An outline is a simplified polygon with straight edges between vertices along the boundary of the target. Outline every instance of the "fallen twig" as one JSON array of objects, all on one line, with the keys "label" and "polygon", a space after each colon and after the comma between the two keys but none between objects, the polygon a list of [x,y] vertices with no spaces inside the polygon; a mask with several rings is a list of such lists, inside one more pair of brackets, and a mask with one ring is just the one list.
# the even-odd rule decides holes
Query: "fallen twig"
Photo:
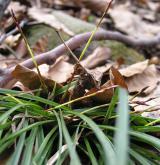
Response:
[{"label": "fallen twig", "polygon": [[[118,41],[135,48],[140,48],[141,46],[144,50],[145,47],[147,49],[148,47],[155,46],[160,44],[160,34],[156,36],[151,39],[135,39],[124,35],[118,32],[114,32],[110,31],[101,30],[97,32],[96,32],[93,38],[93,40],[113,40]],[[35,57],[35,59],[37,63],[37,65],[46,64],[50,65],[54,63],[56,59],[66,52],[68,51],[68,50],[64,44],[61,44],[61,45],[45,53],[43,53]],[[86,32],[88,33],[79,34],[68,40],[66,43],[71,50],[73,50],[79,47],[88,41],[89,38],[91,34],[91,32]],[[0,87],[9,87],[7,84],[12,80],[13,80],[11,73],[14,69],[16,67],[12,67],[12,68],[7,69],[3,72],[3,76],[0,79]],[[25,61],[20,64],[30,69],[34,67],[34,63],[33,63],[32,59],[29,59]]]}]

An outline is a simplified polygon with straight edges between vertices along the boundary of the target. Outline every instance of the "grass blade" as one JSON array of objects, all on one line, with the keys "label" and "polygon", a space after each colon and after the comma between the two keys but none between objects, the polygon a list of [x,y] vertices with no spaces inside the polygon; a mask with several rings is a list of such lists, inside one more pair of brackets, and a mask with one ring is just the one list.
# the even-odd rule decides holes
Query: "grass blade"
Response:
[{"label": "grass blade", "polygon": [[44,131],[42,126],[39,126],[38,129],[36,136],[35,148],[34,149],[36,154],[41,144],[43,143],[44,139]]},{"label": "grass blade", "polygon": [[144,142],[153,146],[159,150],[160,150],[160,139],[157,138],[147,134],[139,132],[134,131],[130,131],[130,135],[135,137],[136,140]]},{"label": "grass blade", "polygon": [[0,116],[0,123],[7,119],[9,115],[13,113],[15,111],[22,107],[24,107],[24,105],[20,104],[16,106],[7,111],[3,114]]},{"label": "grass blade", "polygon": [[29,131],[27,130],[31,130],[31,129],[40,125],[41,125],[53,122],[53,120],[47,120],[49,121],[45,121],[37,122],[26,127],[10,135],[9,135],[1,140],[0,141],[0,145],[5,144],[3,143],[9,140],[13,139],[19,136],[23,133]]},{"label": "grass blade", "polygon": [[37,131],[37,128],[33,128],[31,132],[29,137],[28,137],[25,149],[23,155],[23,160],[22,158],[23,165],[30,165],[31,164],[31,160],[33,153],[33,149],[36,135]]},{"label": "grass blade", "polygon": [[[18,165],[20,160],[20,158],[24,145],[26,133],[25,131],[20,137],[17,145],[15,150],[8,163],[6,164],[9,165]],[[24,123],[24,129],[28,124],[28,123],[26,120]]]},{"label": "grass blade", "polygon": [[44,150],[47,145],[47,144],[55,132],[57,128],[57,126],[56,126],[53,128],[52,129],[45,138],[39,149],[33,159],[34,162],[38,162]]},{"label": "grass blade", "polygon": [[91,161],[92,165],[98,165],[97,161],[94,154],[92,149],[90,145],[88,140],[85,138],[84,140],[88,153],[89,156]]},{"label": "grass blade", "polygon": [[79,158],[75,149],[75,147],[74,143],[73,143],[68,131],[62,115],[63,114],[60,115],[61,121],[63,134],[66,142],[67,144],[68,149],[70,154],[71,162],[70,164],[75,165],[80,165],[81,164]]},{"label": "grass blade", "polygon": [[105,117],[104,123],[107,124],[108,122],[109,117],[110,118],[113,111],[118,100],[118,88],[117,90],[116,88],[115,93],[111,101],[108,109]]},{"label": "grass blade", "polygon": [[62,127],[60,119],[56,111],[54,111],[55,115],[57,119],[59,130],[59,151],[58,149],[59,153],[58,159],[56,165],[60,165],[61,152],[62,146],[63,135],[62,134]]},{"label": "grass blade", "polygon": [[117,112],[118,116],[117,120],[116,121],[116,125],[117,131],[116,129],[114,141],[116,150],[117,157],[116,161],[117,161],[119,165],[127,165],[128,158],[128,154],[129,136],[128,134],[129,130],[129,114],[128,99],[128,95],[126,90],[121,88],[119,90],[119,103],[120,101]]},{"label": "grass blade", "polygon": [[1,154],[7,149],[14,143],[14,140],[13,139],[8,141],[7,142],[2,145],[1,144],[0,150],[0,154]]},{"label": "grass blade", "polygon": [[133,158],[136,159],[140,164],[145,165],[151,165],[149,161],[137,152],[132,149],[130,149],[129,154],[130,152],[131,156],[135,157]]},{"label": "grass blade", "polygon": [[115,165],[115,152],[113,148],[112,144],[109,139],[105,135],[95,122],[88,117],[84,115],[77,112],[75,112],[71,111],[73,112],[69,112],[67,113],[73,114],[80,117],[80,118],[86,122],[93,131],[98,139],[102,146],[104,151],[105,163],[111,165]]},{"label": "grass blade", "polygon": [[44,161],[48,159],[48,155],[47,155],[49,152],[49,155],[52,148],[53,142],[54,144],[54,139],[56,138],[57,134],[54,134],[50,140],[49,140],[42,153],[40,157],[37,162],[38,165],[43,165],[47,163]]},{"label": "grass blade", "polygon": [[[47,105],[49,105],[55,107],[59,105],[59,104],[53,101],[51,101],[47,99],[37,96],[32,96],[34,95],[23,93],[21,90],[21,92],[13,90],[4,89],[0,88],[0,92],[1,94],[5,94],[6,96],[6,94],[15,95],[15,96],[23,99],[27,99],[33,101],[35,101],[46,104]],[[68,110],[70,110],[68,107],[62,106],[61,109]]]},{"label": "grass blade", "polygon": [[93,31],[92,32],[92,33],[88,41],[85,46],[85,47],[82,52],[79,58],[79,60],[82,60],[83,57],[91,42],[96,32],[101,24],[103,20],[103,19],[108,11],[110,7],[113,0],[110,0],[110,1],[107,6],[101,18],[100,19],[100,20]]}]

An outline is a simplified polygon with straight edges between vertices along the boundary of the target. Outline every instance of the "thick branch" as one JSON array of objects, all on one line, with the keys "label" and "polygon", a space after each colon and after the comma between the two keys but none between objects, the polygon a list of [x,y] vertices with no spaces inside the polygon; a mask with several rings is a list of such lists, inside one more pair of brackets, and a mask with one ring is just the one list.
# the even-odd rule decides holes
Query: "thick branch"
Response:
[{"label": "thick branch", "polygon": [[[125,44],[130,46],[133,47],[141,47],[146,48],[152,46],[159,45],[160,43],[160,34],[157,36],[151,39],[134,39],[117,32],[114,32],[101,30],[101,31],[96,32],[96,33],[93,38],[93,40],[113,40],[125,43]],[[68,51],[64,44],[61,44],[61,45],[50,51],[45,53],[43,53],[35,57],[35,61],[36,60],[38,65],[44,64],[45,63],[50,65],[54,63],[56,59],[66,52]],[[87,42],[91,34],[91,32],[87,32],[87,33],[80,34],[68,40],[66,43],[70,48],[72,50],[73,50],[79,47]],[[14,67],[11,68],[4,71],[4,75],[5,76],[1,77],[0,83],[0,87],[5,87],[5,86],[9,81],[13,80],[13,76],[12,78],[11,73],[14,69]],[[20,64],[28,68],[33,68],[34,66],[32,59],[29,59],[25,61]]]}]

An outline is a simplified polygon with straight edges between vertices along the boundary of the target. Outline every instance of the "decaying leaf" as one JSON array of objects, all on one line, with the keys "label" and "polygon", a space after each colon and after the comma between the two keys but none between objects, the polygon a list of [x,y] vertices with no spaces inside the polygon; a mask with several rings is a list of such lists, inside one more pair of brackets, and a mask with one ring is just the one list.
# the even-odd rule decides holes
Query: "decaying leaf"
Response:
[{"label": "decaying leaf", "polygon": [[86,59],[85,59],[81,62],[82,66],[86,67],[84,68],[92,69],[96,67],[101,64],[106,63],[106,60],[110,58],[111,56],[111,52],[109,48],[105,47],[100,47],[96,48],[92,54],[87,56]]},{"label": "decaying leaf", "polygon": [[114,88],[117,87],[113,85],[112,81],[109,80],[109,81],[102,86],[98,89],[97,88],[93,88],[86,93],[85,95],[89,95],[95,93],[96,93],[95,96],[93,96],[90,98],[94,101],[102,103],[105,103],[110,101],[113,95],[114,91]]},{"label": "decaying leaf", "polygon": [[72,99],[73,99],[84,96],[86,92],[86,90],[89,90],[95,87],[96,89],[98,85],[98,83],[92,74],[91,75],[89,71],[88,73],[88,69],[87,71],[81,64],[76,64],[74,67],[74,72],[73,74],[75,78],[77,81],[75,86],[73,90],[72,91]]},{"label": "decaying leaf", "polygon": [[145,60],[145,61],[134,64],[127,67],[128,68],[120,69],[119,72],[125,77],[129,77],[134,76],[134,75],[143,73],[147,68],[149,64],[149,60]]},{"label": "decaying leaf", "polygon": [[92,76],[95,80],[97,82],[97,86],[100,86],[102,77],[103,77],[104,72],[100,71],[99,68],[94,68],[96,69],[92,70],[87,69],[87,71],[91,76],[92,74]]},{"label": "decaying leaf", "polygon": [[20,82],[18,81],[19,82],[15,82],[17,83],[13,85],[12,89],[15,90],[21,91],[25,92],[30,93],[32,94],[31,90],[25,86]]},{"label": "decaying leaf", "polygon": [[138,15],[130,11],[128,4],[118,5],[116,6],[112,9],[110,9],[109,13],[113,19],[117,28],[122,31],[130,35],[131,36],[142,38],[147,36],[150,37],[159,33],[160,29],[160,26],[152,23],[146,22]]},{"label": "decaying leaf", "polygon": [[59,83],[63,83],[67,81],[72,75],[72,74],[74,71],[74,65],[71,64],[65,61],[61,58],[49,69],[48,73],[49,77],[50,78],[55,81]]},{"label": "decaying leaf", "polygon": [[1,72],[3,72],[3,70],[7,68],[7,63],[6,65],[7,60],[6,57],[5,57],[1,55],[0,56],[1,69]]},{"label": "decaying leaf", "polygon": [[[12,76],[18,80],[26,87],[32,90],[37,89],[38,89],[43,86],[41,86],[41,82],[38,74],[35,72],[23,66],[19,65],[17,65],[15,69],[12,73]],[[55,83],[56,82],[48,78],[42,77],[43,81],[50,92],[51,91],[52,91],[54,87]],[[62,86],[59,84],[57,84],[57,87],[59,88]]]},{"label": "decaying leaf", "polygon": [[160,84],[157,84],[156,88],[153,91],[153,92],[146,96],[140,96],[136,97],[132,100],[130,105],[133,107],[136,112],[139,111],[137,112],[142,112],[142,116],[153,118],[159,118],[160,116]]},{"label": "decaying leaf", "polygon": [[52,14],[52,10],[46,9],[40,9],[36,7],[31,7],[33,8],[29,8],[28,13],[30,17],[31,17],[40,23],[44,23],[56,29],[56,30],[60,30],[66,33],[71,36],[72,36],[75,34],[70,30],[61,22]]},{"label": "decaying leaf", "polygon": [[[49,65],[45,64],[41,64],[43,65],[38,66],[40,72],[42,76],[47,77],[48,77]],[[32,70],[35,71],[37,74],[37,69],[35,68]]]},{"label": "decaying leaf", "polygon": [[114,85],[117,85],[123,88],[128,89],[127,85],[124,78],[123,77],[119,71],[113,67],[112,66],[110,70],[111,72],[110,73],[111,77],[110,75],[112,82],[113,80]]},{"label": "decaying leaf", "polygon": [[86,93],[85,95],[89,95],[93,93],[96,93],[96,95],[92,97],[93,100],[99,102],[104,103],[110,101],[112,97],[114,92],[114,87],[115,89],[118,85],[119,86],[123,88],[128,89],[124,79],[123,77],[118,70],[113,67],[112,66],[110,70],[111,80],[108,81],[99,88],[93,88]]},{"label": "decaying leaf", "polygon": [[[138,92],[142,90],[143,88],[148,87],[144,92],[146,94],[148,94],[156,88],[157,84],[160,80],[159,74],[158,70],[157,70],[155,65],[148,65],[146,69],[143,71],[138,73],[138,68],[136,72],[138,74],[131,74],[131,73],[135,73],[133,69],[133,72],[131,72],[131,69],[128,73],[130,74],[126,74],[126,75],[127,76],[131,75],[130,77],[126,77],[125,79],[126,82],[128,86],[128,89],[130,93],[134,92]],[[134,69],[134,67],[130,66],[129,69],[132,68]],[[126,69],[126,73],[127,73],[127,67]],[[142,68],[144,69],[143,65]],[[139,67],[141,67],[140,64]],[[123,71],[122,74],[124,73]]]}]

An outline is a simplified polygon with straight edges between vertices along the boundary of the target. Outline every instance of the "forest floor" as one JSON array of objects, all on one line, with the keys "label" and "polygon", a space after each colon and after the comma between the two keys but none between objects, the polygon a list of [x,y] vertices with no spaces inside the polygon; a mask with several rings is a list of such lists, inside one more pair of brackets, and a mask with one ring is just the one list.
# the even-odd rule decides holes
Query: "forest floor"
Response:
[{"label": "forest floor", "polygon": [[0,164],[21,164],[25,165],[36,164],[96,164],[106,164],[113,165],[118,164],[122,165],[133,164],[160,164],[160,159],[159,155],[160,145],[159,135],[160,129],[159,124],[160,118],[160,2],[155,0],[114,1],[98,0],[38,0],[34,1],[30,0],[15,0],[6,5],[0,24],[1,28],[0,35],[0,143]]}]

